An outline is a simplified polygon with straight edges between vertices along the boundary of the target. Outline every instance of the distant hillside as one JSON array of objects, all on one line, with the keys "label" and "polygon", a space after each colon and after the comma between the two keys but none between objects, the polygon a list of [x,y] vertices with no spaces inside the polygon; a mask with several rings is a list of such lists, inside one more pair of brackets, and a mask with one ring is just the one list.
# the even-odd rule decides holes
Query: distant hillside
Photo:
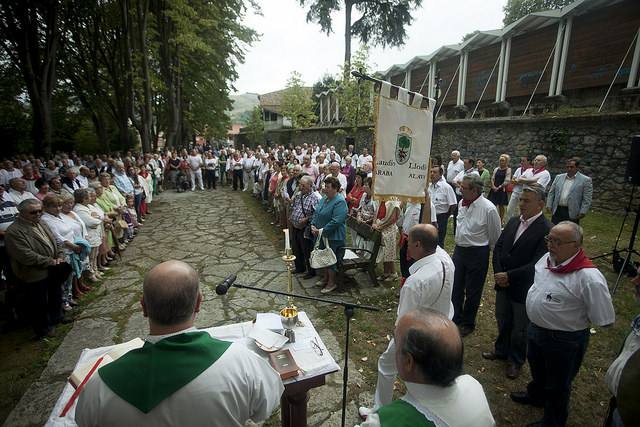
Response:
[{"label": "distant hillside", "polygon": [[230,98],[234,101],[233,108],[229,113],[231,118],[232,123],[243,123],[249,115],[251,111],[255,106],[259,105],[258,94],[252,93],[246,93],[239,95],[231,95]]}]

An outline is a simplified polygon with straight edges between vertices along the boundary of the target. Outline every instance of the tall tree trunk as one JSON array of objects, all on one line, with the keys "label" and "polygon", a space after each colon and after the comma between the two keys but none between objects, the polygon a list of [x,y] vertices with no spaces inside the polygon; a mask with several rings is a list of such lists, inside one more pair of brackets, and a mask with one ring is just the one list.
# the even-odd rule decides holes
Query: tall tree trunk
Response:
[{"label": "tall tree trunk", "polygon": [[151,148],[151,125],[152,117],[151,94],[150,77],[148,59],[147,44],[146,35],[147,21],[149,6],[148,0],[137,0],[136,7],[138,21],[137,23],[138,27],[137,30],[142,77],[143,92],[140,111],[141,115],[140,126],[142,149],[143,153],[148,153]]},{"label": "tall tree trunk", "polygon": [[56,83],[56,74],[57,52],[60,42],[59,14],[61,5],[58,1],[38,2],[24,0],[16,2],[0,2],[3,19],[0,23],[0,38],[8,56],[15,65],[21,70],[26,86],[33,112],[32,133],[34,145],[34,153],[39,154],[50,154],[53,135],[52,104],[52,93]]},{"label": "tall tree trunk", "polygon": [[344,68],[345,78],[350,71],[351,47],[351,17],[352,13],[353,1],[351,0],[345,0],[345,30],[344,34],[345,40]]}]

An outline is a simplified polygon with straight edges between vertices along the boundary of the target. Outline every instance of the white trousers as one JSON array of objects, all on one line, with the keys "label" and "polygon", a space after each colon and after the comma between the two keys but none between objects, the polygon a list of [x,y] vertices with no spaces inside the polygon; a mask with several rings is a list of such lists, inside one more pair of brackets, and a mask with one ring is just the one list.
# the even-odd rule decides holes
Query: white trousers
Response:
[{"label": "white trousers", "polygon": [[393,396],[393,389],[395,380],[398,372],[397,369],[395,356],[396,348],[394,339],[391,339],[387,348],[378,361],[378,373],[377,382],[374,400],[374,410],[376,410],[383,406],[391,403]]},{"label": "white trousers", "polygon": [[200,189],[204,190],[203,180],[202,176],[202,172],[201,168],[196,170],[192,170],[190,175],[191,181],[191,187],[192,191],[195,190],[196,186],[196,182],[197,182]]},{"label": "white trousers", "polygon": [[253,183],[252,185],[253,179],[253,171],[251,170],[243,169],[243,179],[244,187],[243,191],[248,191],[249,188],[253,188]]},{"label": "white trousers", "polygon": [[519,206],[520,193],[512,192],[503,221],[503,224],[507,224],[509,220],[513,217],[520,215]]}]

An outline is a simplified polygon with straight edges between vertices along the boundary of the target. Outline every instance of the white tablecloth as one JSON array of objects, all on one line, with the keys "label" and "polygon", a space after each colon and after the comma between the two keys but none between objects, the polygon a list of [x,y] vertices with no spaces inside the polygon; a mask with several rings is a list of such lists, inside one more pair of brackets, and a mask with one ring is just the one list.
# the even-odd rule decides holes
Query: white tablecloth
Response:
[{"label": "white tablecloth", "polygon": [[[282,348],[289,349],[301,370],[301,374],[297,377],[285,380],[284,384],[294,383],[309,378],[334,372],[340,369],[324,344],[305,312],[299,312],[299,325],[295,328],[296,342],[292,344],[288,343]],[[234,342],[241,342],[246,345],[249,350],[268,360],[268,354],[258,348],[252,339],[247,337],[253,327],[253,322],[244,322],[224,326],[202,329],[218,339]],[[76,401],[64,418],[59,416],[75,390],[68,382],[56,403],[45,426],[76,426],[75,419],[75,411]],[[109,346],[91,349],[84,349],[75,367],[99,357],[110,351],[114,346]],[[311,343],[315,339],[322,351],[322,357]]]}]

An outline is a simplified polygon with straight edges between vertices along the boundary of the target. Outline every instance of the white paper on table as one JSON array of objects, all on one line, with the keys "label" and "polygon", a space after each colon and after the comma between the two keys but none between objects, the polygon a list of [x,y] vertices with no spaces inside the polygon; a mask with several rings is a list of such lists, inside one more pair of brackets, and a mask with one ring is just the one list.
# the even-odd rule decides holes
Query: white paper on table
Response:
[{"label": "white paper on table", "polygon": [[324,357],[327,350],[323,349],[323,356],[320,356],[316,352],[311,346],[309,341],[307,348],[301,348],[297,349],[292,347],[290,350],[294,359],[301,370],[307,374],[327,366],[330,361]]},{"label": "white paper on table", "polygon": [[255,326],[261,329],[266,329],[274,331],[283,331],[284,329],[281,319],[279,314],[271,313],[257,313],[256,319]]},{"label": "white paper on table", "polygon": [[247,337],[254,339],[258,344],[267,349],[280,348],[288,341],[288,338],[282,335],[276,333],[269,330],[260,328],[255,326]]}]

